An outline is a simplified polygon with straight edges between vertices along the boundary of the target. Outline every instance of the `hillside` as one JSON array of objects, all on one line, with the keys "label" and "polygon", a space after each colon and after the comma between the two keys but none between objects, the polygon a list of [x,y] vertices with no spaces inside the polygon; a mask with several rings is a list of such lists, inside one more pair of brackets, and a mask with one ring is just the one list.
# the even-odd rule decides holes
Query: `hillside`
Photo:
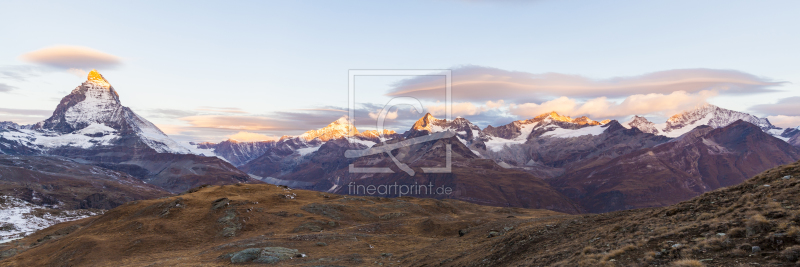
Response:
[{"label": "hillside", "polygon": [[689,266],[785,265],[795,263],[800,257],[800,210],[800,162],[768,170],[739,185],[706,193],[694,199],[666,207],[623,211],[594,215],[567,215],[549,211],[488,207],[451,200],[400,198],[350,197],[267,185],[245,184],[201,188],[192,193],[163,199],[132,202],[109,211],[103,215],[57,225],[0,248],[0,266],[89,265],[139,266],[148,264],[178,266],[227,266],[233,262],[270,261],[285,265],[359,266],[363,265],[408,266],[634,266],[656,265]]}]

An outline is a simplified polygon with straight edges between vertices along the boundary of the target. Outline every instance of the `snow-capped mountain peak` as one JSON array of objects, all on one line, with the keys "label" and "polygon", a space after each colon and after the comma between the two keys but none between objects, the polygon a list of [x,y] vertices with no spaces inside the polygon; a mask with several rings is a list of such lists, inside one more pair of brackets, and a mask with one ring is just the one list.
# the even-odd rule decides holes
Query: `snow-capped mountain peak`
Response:
[{"label": "snow-capped mountain peak", "polygon": [[[370,139],[379,138],[380,134],[377,130],[367,130],[361,132],[357,134],[357,136]],[[384,128],[383,133],[384,136],[396,134],[396,132],[392,130],[385,129]]]},{"label": "snow-capped mountain peak", "polygon": [[664,125],[660,128],[664,135],[672,137],[676,137],[701,125],[707,125],[716,128],[724,127],[731,124],[736,121],[741,120],[748,122],[757,126],[766,132],[777,127],[773,126],[766,118],[761,118],[745,113],[721,108],[710,104],[706,104],[695,109],[679,113],[670,117]]},{"label": "snow-capped mountain peak", "polygon": [[355,135],[359,133],[355,126],[350,124],[347,116],[344,116],[324,127],[320,129],[307,131],[299,136],[302,139],[309,141],[318,138],[323,142],[327,142],[328,140],[341,138]]},{"label": "snow-capped mountain peak", "polygon": [[93,69],[89,72],[87,80],[89,82],[91,82],[101,86],[110,87],[110,84],[97,70]]},{"label": "snow-capped mountain peak", "polygon": [[598,125],[603,124],[597,121],[591,119],[585,116],[579,117],[574,119],[568,116],[564,116],[559,114],[555,111],[551,111],[553,112],[543,114],[535,117],[533,120],[528,120],[529,122],[546,121],[546,120],[564,122],[576,124],[581,125]]},{"label": "snow-capped mountain peak", "polygon": [[18,140],[33,147],[46,150],[62,147],[71,147],[90,148],[96,146],[109,146],[115,144],[120,137],[135,135],[141,142],[160,153],[168,153],[187,154],[192,152],[171,139],[152,123],[121,104],[119,96],[113,87],[98,71],[92,70],[88,75],[87,80],[62,99],[50,118],[38,123],[27,129],[19,129],[14,132],[4,133],[4,137],[10,140]]},{"label": "snow-capped mountain peak", "polygon": [[630,122],[623,124],[623,126],[630,129],[631,128],[636,128],[643,132],[653,134],[657,134],[660,132],[659,131],[655,124],[644,117],[638,116],[634,116],[634,117]]},{"label": "snow-capped mountain peak", "polygon": [[434,129],[432,127],[434,123],[439,121],[440,120],[436,118],[429,113],[428,113],[422,117],[418,120],[416,121],[412,127],[413,130],[421,131],[422,130],[426,130],[433,133]]}]

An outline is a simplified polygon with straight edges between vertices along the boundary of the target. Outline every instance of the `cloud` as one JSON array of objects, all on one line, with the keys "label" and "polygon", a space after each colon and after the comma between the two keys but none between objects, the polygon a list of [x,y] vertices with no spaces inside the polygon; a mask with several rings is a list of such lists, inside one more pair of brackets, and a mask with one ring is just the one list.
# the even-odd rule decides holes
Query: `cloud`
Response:
[{"label": "cloud", "polygon": [[4,108],[0,108],[0,121],[12,121],[19,124],[30,124],[38,122],[43,120],[51,116],[53,112],[52,110],[21,109]]},{"label": "cloud", "polygon": [[264,141],[275,140],[280,139],[277,137],[269,136],[262,134],[241,131],[237,133],[229,136],[229,139],[231,139],[242,142],[260,141]]},{"label": "cloud", "polygon": [[114,68],[122,64],[122,58],[84,46],[76,46],[58,45],[41,49],[23,54],[20,58],[25,61],[63,69],[75,69],[79,70],[88,69],[107,69]]},{"label": "cloud", "polygon": [[196,110],[200,111],[203,111],[219,113],[231,113],[241,114],[245,114],[249,113],[244,111],[239,108],[225,107],[212,107],[204,106],[206,107],[201,107]]},{"label": "cloud", "polygon": [[193,127],[206,128],[211,128],[235,130],[261,131],[268,130],[287,130],[281,122],[281,121],[267,117],[257,116],[240,116],[218,115],[198,115],[194,116],[183,117],[179,119],[186,122]]},{"label": "cloud", "polygon": [[78,77],[85,77],[89,74],[88,73],[86,70],[74,68],[71,68],[67,70],[67,72],[74,75]]},{"label": "cloud", "polygon": [[[451,103],[451,112],[454,117],[462,116],[471,116],[479,114],[483,111],[485,111],[487,107],[476,105],[470,102],[460,102],[456,103]],[[446,115],[446,105],[442,103],[426,107],[427,111],[436,117],[440,117],[444,118]]]},{"label": "cloud", "polygon": [[[572,98],[586,99],[599,97],[618,98],[638,94],[668,94],[678,91],[693,93],[709,90],[713,90],[728,94],[750,94],[777,91],[771,88],[786,83],[778,82],[735,70],[703,69],[681,69],[661,71],[635,76],[600,79],[594,79],[578,75],[554,73],[535,74],[531,73],[505,70],[479,66],[469,65],[452,69],[452,96],[454,101],[473,102],[481,102],[498,99],[511,100],[515,103],[541,102],[545,99],[564,96]],[[418,76],[400,81],[386,94],[390,96],[408,96],[435,101],[442,99],[445,85],[443,76]]]},{"label": "cloud", "polygon": [[195,111],[184,110],[172,109],[151,109],[145,111],[148,115],[148,117],[157,118],[172,118],[172,119],[176,118],[187,117],[192,116],[200,114]]},{"label": "cloud", "polygon": [[532,117],[553,111],[563,115],[574,116],[588,116],[594,118],[619,118],[634,115],[656,114],[666,116],[685,110],[694,108],[707,103],[707,99],[717,95],[717,91],[702,91],[695,93],[688,93],[684,91],[678,91],[667,94],[642,94],[632,95],[626,98],[621,102],[610,101],[605,97],[600,97],[584,101],[563,97],[541,103],[511,104],[509,109],[512,114],[523,117]]},{"label": "cloud", "polygon": [[5,114],[19,115],[32,116],[46,116],[48,117],[53,114],[53,110],[48,110],[26,109],[18,109],[4,108],[0,108],[0,113]]},{"label": "cloud", "polygon": [[[397,119],[398,117],[398,111],[396,110],[393,112],[387,112],[385,119],[392,120]],[[378,112],[371,112],[368,114],[370,118],[374,119],[378,119],[378,118],[380,111],[376,111]]]},{"label": "cloud", "polygon": [[0,83],[0,93],[5,92],[9,92],[17,88],[15,87],[4,83]]},{"label": "cloud", "polygon": [[13,65],[9,66],[0,66],[0,79],[4,79],[18,81],[26,81],[30,78],[38,77],[44,72],[48,71],[48,69],[44,67],[33,66],[17,65]]},{"label": "cloud", "polygon": [[776,116],[767,116],[767,119],[774,125],[785,128],[792,128],[800,126],[800,116],[794,116],[778,115]]},{"label": "cloud", "polygon": [[775,116],[779,115],[794,116],[800,116],[800,96],[785,98],[780,100],[774,104],[764,104],[753,106],[749,110],[766,115],[770,115]]}]

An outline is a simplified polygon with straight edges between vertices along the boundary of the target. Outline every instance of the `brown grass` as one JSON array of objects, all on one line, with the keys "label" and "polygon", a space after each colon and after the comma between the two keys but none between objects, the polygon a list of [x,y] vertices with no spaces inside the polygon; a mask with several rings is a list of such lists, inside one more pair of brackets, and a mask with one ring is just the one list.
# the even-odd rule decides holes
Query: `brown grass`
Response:
[{"label": "brown grass", "polygon": [[682,259],[684,260],[679,260],[671,263],[670,266],[677,267],[702,267],[706,265],[697,260],[689,259]]}]

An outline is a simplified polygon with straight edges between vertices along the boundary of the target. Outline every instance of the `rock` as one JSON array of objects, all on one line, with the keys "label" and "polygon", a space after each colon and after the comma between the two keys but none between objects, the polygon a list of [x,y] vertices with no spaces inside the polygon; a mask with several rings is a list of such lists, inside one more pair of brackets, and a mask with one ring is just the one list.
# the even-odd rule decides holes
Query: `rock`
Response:
[{"label": "rock", "polygon": [[316,245],[319,246],[327,246],[328,244],[324,242],[317,242]]},{"label": "rock", "polygon": [[515,228],[510,226],[508,227],[504,227],[504,232],[506,232],[510,231],[514,229]]},{"label": "rock", "polygon": [[17,254],[17,250],[12,248],[12,249],[7,250],[0,252],[0,259],[8,258],[13,256]]},{"label": "rock", "polygon": [[266,247],[264,248],[250,248],[234,253],[231,259],[231,263],[244,263],[248,262],[261,263],[276,263],[283,260],[287,260],[296,257],[301,258],[306,256],[298,252],[298,250],[281,247]]},{"label": "rock", "polygon": [[487,237],[488,238],[496,237],[497,236],[502,235],[499,232],[495,231],[490,231]]},{"label": "rock", "polygon": [[468,229],[467,229],[462,229],[458,231],[458,233],[460,237],[465,235],[470,232],[469,231]]},{"label": "rock", "polygon": [[753,246],[751,249],[752,253],[757,253],[761,251],[761,248],[758,246]]},{"label": "rock", "polygon": [[394,255],[391,253],[382,253],[381,256],[384,257],[391,257]]},{"label": "rock", "polygon": [[323,227],[322,226],[321,227],[319,222],[309,222],[302,224],[293,230],[295,231],[293,232],[302,232],[306,231],[315,232],[319,232],[323,231]]},{"label": "rock", "polygon": [[674,244],[670,247],[675,248],[680,248],[681,246],[681,244],[679,243],[675,243],[677,244]]},{"label": "rock", "polygon": [[250,248],[234,253],[231,259],[231,263],[239,263],[250,262],[260,257],[261,252],[261,248]]},{"label": "rock", "polygon": [[228,198],[221,198],[212,202],[212,206],[211,208],[212,210],[216,210],[227,206],[229,203],[230,202]]},{"label": "rock", "polygon": [[726,234],[724,233],[717,233],[717,236],[726,236]]},{"label": "rock", "polygon": [[781,179],[787,180],[792,178],[792,176],[791,175],[787,175],[785,176]]}]

